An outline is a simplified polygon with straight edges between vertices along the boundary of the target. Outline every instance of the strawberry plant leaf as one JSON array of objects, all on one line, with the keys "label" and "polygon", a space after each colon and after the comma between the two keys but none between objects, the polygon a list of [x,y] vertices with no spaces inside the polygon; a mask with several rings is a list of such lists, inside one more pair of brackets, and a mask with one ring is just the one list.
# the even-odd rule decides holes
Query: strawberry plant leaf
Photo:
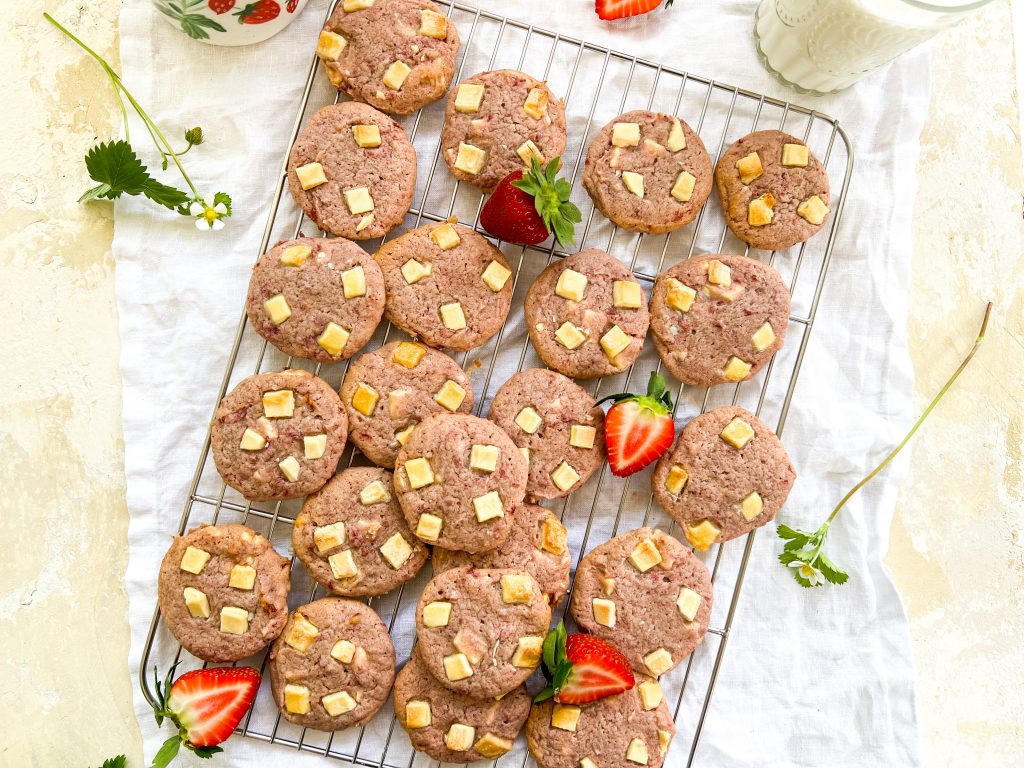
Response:
[{"label": "strawberry plant leaf", "polygon": [[103,199],[118,199],[122,194],[143,196],[173,210],[190,200],[186,193],[152,178],[127,141],[119,140],[94,145],[84,158],[90,177],[100,185],[87,191],[79,200]]},{"label": "strawberry plant leaf", "polygon": [[166,740],[157,753],[153,760],[152,768],[165,768],[176,756],[182,743],[181,738],[177,733]]},{"label": "strawberry plant leaf", "polygon": [[833,584],[840,585],[846,583],[849,577],[847,573],[840,568],[822,553],[818,557],[814,565],[819,569],[826,580]]},{"label": "strawberry plant leaf", "polygon": [[103,762],[101,768],[125,768],[126,764],[126,757],[122,754],[108,759]]},{"label": "strawberry plant leaf", "polygon": [[223,748],[218,746],[210,746],[196,747],[186,744],[198,757],[205,759],[212,758],[214,754],[224,751]]}]

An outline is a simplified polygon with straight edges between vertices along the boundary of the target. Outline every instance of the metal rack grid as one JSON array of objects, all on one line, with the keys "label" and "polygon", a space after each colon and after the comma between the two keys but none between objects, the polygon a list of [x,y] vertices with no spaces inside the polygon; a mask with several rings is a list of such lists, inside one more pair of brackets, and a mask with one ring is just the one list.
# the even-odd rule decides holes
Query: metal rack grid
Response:
[{"label": "metal rack grid", "polygon": [[[569,138],[562,171],[574,185],[573,198],[585,215],[577,234],[580,248],[599,247],[627,263],[648,290],[657,274],[677,261],[704,252],[744,253],[773,265],[788,282],[793,299],[786,347],[749,383],[703,389],[674,384],[676,425],[712,407],[729,404],[746,406],[782,434],[825,281],[853,167],[853,152],[848,138],[835,119],[805,108],[447,0],[437,0],[464,38],[455,81],[481,70],[518,68],[544,80],[565,102]],[[778,128],[803,137],[826,168],[833,191],[832,214],[826,228],[808,243],[780,252],[751,251],[728,231],[714,195],[693,223],[670,235],[637,235],[620,230],[602,217],[577,185],[589,138],[615,115],[638,107],[681,115],[703,138],[714,161],[731,142],[756,129]],[[693,764],[734,617],[755,533],[700,555],[713,574],[714,604],[708,636],[687,661],[661,679],[678,727],[665,765]],[[329,734],[296,726],[281,718],[265,684],[238,730],[243,736],[378,768],[407,768],[437,764],[410,747],[388,704],[365,726]],[[676,533],[674,523],[652,500],[649,469],[625,479],[613,477],[605,465],[569,498],[548,502],[566,525],[576,566],[586,551],[622,530],[651,524]],[[528,340],[519,311],[528,285],[547,264],[567,254],[554,247],[501,245],[514,273],[513,316],[487,344],[457,357],[471,377],[479,416],[508,375],[541,364]],[[443,103],[438,101],[402,121],[418,153],[418,179],[412,207],[394,236],[428,221],[441,221],[453,215],[477,228],[483,195],[451,178],[440,161],[439,133],[443,122]],[[180,521],[179,534],[201,523],[244,522],[267,536],[279,551],[291,552],[290,530],[301,501],[253,504],[222,483],[212,461],[207,434]],[[338,387],[347,369],[347,362],[325,366],[284,356],[249,328],[243,311],[214,407],[241,378],[263,371],[303,366]],[[414,604],[430,573],[426,569],[415,579],[390,594],[368,600],[389,626],[399,659],[407,658],[414,642]],[[184,670],[204,665],[180,649],[155,609],[141,661],[140,678],[147,700],[154,701],[146,670],[180,661]],[[276,241],[319,229],[285,197],[287,152],[257,257]],[[649,344],[628,372],[586,383],[597,397],[644,383],[648,372],[662,366]],[[311,62],[289,146],[314,110],[339,99]],[[298,562],[293,563],[290,609],[325,594]],[[513,751],[493,763],[497,766],[525,766],[530,758],[521,738]],[[366,351],[405,335],[384,322]],[[367,462],[351,445],[342,457],[341,466]],[[251,662],[263,670],[267,659],[264,651]],[[567,599],[554,612],[555,619],[566,614]],[[365,243],[371,251],[384,240]]]}]

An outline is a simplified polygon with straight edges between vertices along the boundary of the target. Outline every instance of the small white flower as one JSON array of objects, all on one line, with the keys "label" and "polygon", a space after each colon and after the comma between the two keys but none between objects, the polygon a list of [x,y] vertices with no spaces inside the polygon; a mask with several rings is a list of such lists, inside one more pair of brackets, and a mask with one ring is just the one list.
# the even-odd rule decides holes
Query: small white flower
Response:
[{"label": "small white flower", "polygon": [[190,204],[189,213],[196,218],[195,224],[197,228],[204,231],[211,230],[215,231],[224,227],[223,217],[229,212],[224,203],[214,203],[213,197],[207,196],[201,201],[194,201]]},{"label": "small white flower", "polygon": [[808,582],[812,586],[817,586],[823,583],[824,580],[821,572],[813,566],[805,562],[799,561],[794,561],[788,564],[789,567],[797,570],[798,574]]}]

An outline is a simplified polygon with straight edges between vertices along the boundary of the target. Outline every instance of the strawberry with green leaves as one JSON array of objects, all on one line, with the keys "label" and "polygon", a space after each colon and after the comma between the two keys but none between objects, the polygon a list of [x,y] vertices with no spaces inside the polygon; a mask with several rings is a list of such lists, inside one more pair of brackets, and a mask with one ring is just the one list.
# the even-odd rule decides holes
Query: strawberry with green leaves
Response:
[{"label": "strawberry with green leaves", "polygon": [[593,636],[579,633],[567,636],[563,621],[545,637],[542,648],[543,671],[549,683],[533,700],[538,703],[553,697],[558,704],[582,705],[630,690],[636,682],[629,661],[616,647],[604,640]]},{"label": "strawberry with green leaves", "polygon": [[614,403],[606,415],[604,424],[606,448],[610,467],[614,475],[621,477],[630,475],[642,469],[657,459],[668,450],[674,438],[674,422],[671,414],[672,402],[663,377],[652,371],[649,381],[646,395],[641,396],[628,393],[622,393],[603,398],[600,402],[610,401]]},{"label": "strawberry with green leaves", "polygon": [[[663,0],[596,0],[595,10],[601,20],[615,20],[645,14],[651,12],[661,4]],[[666,8],[672,5],[673,0],[666,0],[665,4]]]},{"label": "strawberry with green leaves", "polygon": [[152,768],[164,768],[173,760],[182,745],[200,757],[208,758],[223,750],[218,745],[229,737],[252,704],[260,683],[260,671],[250,667],[226,667],[198,669],[185,673],[172,682],[177,663],[168,672],[162,684],[154,670],[157,701],[153,708],[158,727],[167,718],[179,731],[164,743],[153,760]]},{"label": "strawberry with green leaves", "polygon": [[573,245],[574,226],[581,221],[581,211],[570,201],[571,185],[563,178],[559,178],[560,158],[554,158],[543,168],[534,156],[528,169],[513,171],[501,181],[486,202],[480,214],[480,223],[487,232],[502,241],[523,245],[539,245],[551,235],[562,245]]}]

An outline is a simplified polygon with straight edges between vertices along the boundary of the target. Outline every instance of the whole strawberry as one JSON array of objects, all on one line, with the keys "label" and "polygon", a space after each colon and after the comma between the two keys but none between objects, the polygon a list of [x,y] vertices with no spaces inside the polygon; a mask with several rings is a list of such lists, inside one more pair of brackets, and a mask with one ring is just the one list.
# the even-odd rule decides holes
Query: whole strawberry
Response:
[{"label": "whole strawberry", "polygon": [[208,5],[211,11],[217,14],[223,14],[231,10],[236,5],[236,0],[209,0]]},{"label": "whole strawberry", "polygon": [[625,393],[608,396],[600,401],[610,400],[614,403],[606,415],[604,424],[606,447],[609,464],[613,474],[620,477],[628,476],[642,469],[660,457],[671,445],[674,438],[674,423],[670,412],[672,405],[671,397],[666,388],[664,378],[652,371],[648,385],[647,394],[642,396]]},{"label": "whole strawberry", "polygon": [[[645,14],[651,12],[660,5],[663,0],[596,0],[595,9],[598,16],[603,20],[613,20]],[[673,0],[668,0],[664,3],[666,8],[672,5]]]},{"label": "whole strawberry", "polygon": [[280,14],[281,8],[277,0],[256,0],[256,2],[252,2],[233,14],[238,18],[239,23],[256,25],[264,23],[274,20]]},{"label": "whole strawberry", "polygon": [[172,678],[177,665],[173,665],[162,684],[154,671],[157,701],[154,707],[154,716],[159,727],[166,717],[179,731],[164,743],[153,760],[152,768],[163,768],[172,761],[182,745],[204,759],[224,750],[218,745],[229,737],[252,704],[260,683],[260,673],[252,667],[236,667],[202,668],[185,673],[172,682]]},{"label": "whole strawberry", "polygon": [[574,226],[581,221],[581,211],[570,201],[571,187],[566,180],[557,176],[561,158],[553,158],[544,169],[534,156],[528,169],[513,171],[502,180],[485,203],[480,216],[480,223],[486,231],[502,241],[524,245],[538,245],[552,235],[561,245],[573,245]]},{"label": "whole strawberry", "polygon": [[543,670],[550,684],[535,697],[534,702],[541,702],[552,697],[560,704],[582,705],[630,690],[635,685],[635,679],[628,660],[617,648],[605,640],[587,634],[574,634],[567,637],[564,624],[560,621],[556,628],[550,631],[543,642]]}]

